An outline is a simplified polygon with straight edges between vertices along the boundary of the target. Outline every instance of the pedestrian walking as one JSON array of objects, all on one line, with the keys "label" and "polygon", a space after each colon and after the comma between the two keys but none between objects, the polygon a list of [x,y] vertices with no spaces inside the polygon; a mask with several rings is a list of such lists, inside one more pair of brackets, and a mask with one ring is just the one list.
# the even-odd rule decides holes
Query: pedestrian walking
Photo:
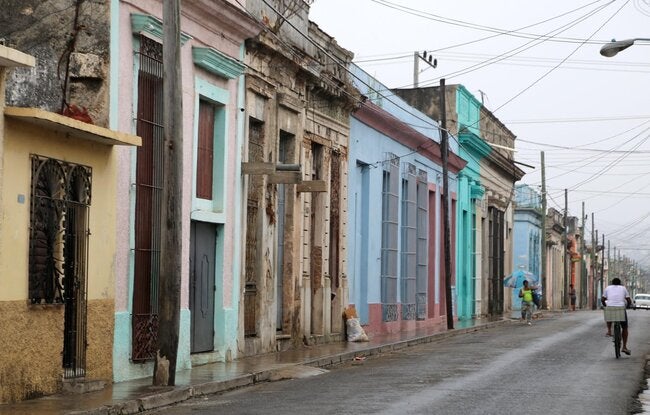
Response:
[{"label": "pedestrian walking", "polygon": [[531,318],[532,320],[533,302],[533,291],[529,284],[527,280],[524,280],[523,285],[519,293],[519,297],[522,298],[522,304],[521,308],[522,314],[522,321],[525,321],[528,325],[532,325]]},{"label": "pedestrian walking", "polygon": [[576,291],[573,284],[570,284],[569,293],[570,303],[571,311],[575,311],[576,303]]}]

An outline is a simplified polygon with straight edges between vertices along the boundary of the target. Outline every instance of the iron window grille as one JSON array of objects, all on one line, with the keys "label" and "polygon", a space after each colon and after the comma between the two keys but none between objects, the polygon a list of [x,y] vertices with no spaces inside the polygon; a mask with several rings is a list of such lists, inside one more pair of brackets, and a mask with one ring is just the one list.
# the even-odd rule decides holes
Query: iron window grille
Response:
[{"label": "iron window grille", "polygon": [[155,358],[158,328],[158,316],[160,257],[163,176],[163,85],[162,44],[140,35],[140,49],[138,53],[139,69],[137,79],[138,84],[137,119],[136,132],[142,139],[142,146],[137,149],[136,176],[135,236],[134,261],[133,317],[132,322],[133,327],[132,360],[137,363]]},{"label": "iron window grille", "polygon": [[63,356],[64,379],[85,377],[85,354],[86,350],[88,249],[89,227],[89,209],[91,202],[91,185],[92,171],[90,167],[36,155],[31,155],[32,175],[30,205],[29,276],[29,297],[32,304],[62,304],[64,308],[64,333]]}]

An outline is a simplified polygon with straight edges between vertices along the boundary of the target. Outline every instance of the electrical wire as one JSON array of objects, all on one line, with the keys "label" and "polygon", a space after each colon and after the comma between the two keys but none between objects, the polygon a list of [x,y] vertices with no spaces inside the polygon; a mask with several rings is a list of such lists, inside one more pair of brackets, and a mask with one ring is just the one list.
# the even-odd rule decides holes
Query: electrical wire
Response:
[{"label": "electrical wire", "polygon": [[568,123],[591,122],[597,122],[619,120],[636,120],[641,119],[646,120],[650,120],[650,115],[629,115],[624,116],[596,117],[575,118],[553,119],[539,119],[517,120],[508,120],[503,123],[510,124],[527,124]]},{"label": "electrical wire", "polygon": [[[521,28],[512,30],[508,30],[471,23],[434,14],[411,8],[384,0],[371,0],[371,1],[389,8],[427,19],[447,24],[468,28],[496,33],[497,34],[480,40],[484,40],[495,36],[506,35],[528,39],[541,37],[537,34],[520,32],[521,30],[540,25],[572,13],[599,2],[600,0],[595,1],[561,14],[537,23],[525,26]],[[567,43],[583,43],[586,39],[566,38],[555,38],[553,41]],[[587,39],[588,43],[603,44],[609,41],[600,41]],[[451,47],[437,49],[444,50]],[[476,41],[466,43],[475,43]],[[465,44],[459,45],[464,46]]]},{"label": "electrical wire", "polygon": [[[599,66],[608,67],[612,70],[623,67],[635,67],[643,69],[650,69],[650,63],[646,62],[639,62],[612,60],[578,59],[570,59],[565,64],[582,65],[586,69],[595,66]],[[391,61],[401,61],[413,59],[413,52],[396,52],[395,53],[367,56],[369,57],[355,56],[354,62],[358,64],[370,64]],[[439,52],[427,50],[426,53],[431,55],[435,54],[437,58],[447,58],[444,60],[476,61],[488,58],[493,58],[497,55],[483,53],[461,52]],[[545,64],[556,63],[561,59],[548,57],[532,56],[513,56],[506,61],[511,61],[525,63],[530,63]]]},{"label": "electrical wire", "polygon": [[[434,124],[430,120],[426,120],[417,115],[412,113],[412,112],[405,109],[391,100],[387,97],[377,91],[369,85],[365,84],[370,90],[374,90],[380,95],[385,99],[390,102],[398,108],[420,119],[426,123],[432,125],[440,130],[440,127]],[[335,62],[337,62],[337,59],[333,57],[323,48],[301,32],[286,19],[284,20],[290,25],[299,33],[320,49]],[[366,83],[354,74],[347,68],[339,63],[336,63],[340,66],[354,77],[360,81],[360,82],[364,84]],[[544,76],[538,80],[516,96],[502,105],[500,108],[510,102],[515,98],[520,95],[544,77]],[[279,14],[273,7],[263,0],[265,4],[273,10],[281,17],[285,18]],[[621,9],[619,8],[614,15],[611,16],[605,23],[615,16]],[[560,64],[570,57],[570,55],[563,60]],[[601,26],[594,34],[603,27]],[[555,200],[552,201],[559,206]],[[455,138],[452,134],[452,138],[455,139]],[[551,72],[550,70],[546,75]],[[457,143],[459,141],[456,139]],[[574,51],[572,54],[576,52]],[[460,143],[457,144],[461,145]]]},{"label": "electrical wire", "polygon": [[[406,109],[393,101],[388,97],[382,94],[355,74],[345,65],[338,61],[338,59],[330,54],[327,50],[297,28],[274,7],[265,0],[261,1],[273,11],[280,18],[281,18],[299,34],[318,49],[326,56],[330,58],[334,62],[342,69],[371,90],[376,92],[389,102],[406,113],[411,115],[438,129],[440,131],[444,131],[439,125],[435,124],[427,117],[425,118]],[[433,139],[432,141],[420,146],[408,154],[412,154],[431,145],[437,144]],[[459,140],[447,130],[445,130],[453,140],[457,143],[459,147],[463,147]],[[292,50],[292,47],[285,42],[278,36],[274,34],[278,41]],[[488,175],[498,180],[499,178],[488,171]],[[468,156],[473,159],[478,163],[478,160],[468,152]],[[255,19],[259,20],[247,10],[247,13]],[[239,0],[235,1],[243,7],[244,7]],[[514,191],[514,185],[511,194],[511,198]],[[363,105],[363,101],[356,100]],[[345,91],[339,87],[339,89],[345,93]],[[388,161],[383,159],[381,162]]]},{"label": "electrical wire", "polygon": [[[625,159],[629,153],[627,154],[623,154],[618,157],[615,161],[610,164],[610,166],[603,169],[596,174],[590,178],[576,184],[569,189],[574,190],[585,184],[590,182],[603,175],[621,161]],[[647,135],[641,142],[636,145],[633,149],[637,148],[650,139],[650,135]]]},{"label": "electrical wire", "polygon": [[[561,177],[565,176],[569,173],[571,173],[590,165],[597,161],[602,159],[610,153],[609,152],[598,154],[585,158],[583,157],[582,161],[592,160],[579,166],[569,171],[569,172],[560,174],[546,179],[551,180]],[[623,141],[623,145],[630,143],[639,137],[644,133],[650,131],[650,126],[644,130],[638,133],[629,139],[624,142]],[[646,141],[650,138],[650,135],[643,139],[637,144],[635,144],[636,148],[637,148]],[[623,153],[623,156],[628,155],[630,150]],[[617,146],[609,150],[615,150],[613,149],[618,148],[621,146]],[[589,181],[584,181],[580,184],[585,184]],[[612,164],[612,162],[609,162],[606,167]],[[599,173],[603,171],[600,169]],[[534,184],[541,184],[538,182]],[[575,187],[571,190],[575,190]]]},{"label": "electrical wire", "polygon": [[[504,57],[513,56],[540,44],[546,41],[544,40],[540,41],[534,40],[519,47],[497,56],[497,60],[491,59],[480,64],[471,66],[462,70],[454,72],[445,76],[439,78],[446,78],[450,76],[458,76],[466,74],[482,68]],[[581,43],[570,53],[526,88],[521,91],[492,111],[495,112],[499,110],[504,106],[511,102],[545,78],[561,66],[583,46],[587,41]],[[562,29],[559,33],[565,31],[599,12],[614,2],[610,2],[583,16],[567,25],[569,27],[561,27],[550,32],[552,33]],[[587,40],[596,34],[631,1],[627,0],[620,8],[595,30]],[[518,51],[517,50],[526,46],[526,48]],[[513,52],[515,52],[511,55],[507,55]]]},{"label": "electrical wire", "polygon": [[[467,74],[507,59],[541,44],[547,41],[548,36],[554,37],[557,34],[561,33],[573,27],[591,17],[609,6],[614,1],[611,1],[564,25],[550,31],[544,35],[540,35],[536,38],[517,47],[509,50],[484,61],[444,75],[432,80],[420,83],[420,86],[428,86],[440,81],[440,79],[447,79],[452,77],[456,77]],[[572,53],[563,59],[548,72],[549,73],[555,70],[570,58],[580,47],[586,43],[586,41],[578,46]],[[413,86],[413,83],[396,88],[401,89]],[[537,82],[547,76],[543,75]]]}]

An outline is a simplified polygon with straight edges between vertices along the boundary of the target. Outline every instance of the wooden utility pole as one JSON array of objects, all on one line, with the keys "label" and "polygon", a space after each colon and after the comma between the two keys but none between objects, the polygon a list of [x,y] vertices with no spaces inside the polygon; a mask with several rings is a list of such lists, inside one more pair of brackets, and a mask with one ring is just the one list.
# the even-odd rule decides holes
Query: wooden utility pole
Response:
[{"label": "wooden utility pole", "polygon": [[175,386],[175,377],[179,335],[181,268],[181,231],[182,159],[182,96],[180,46],[180,0],[165,0],[163,4],[163,123],[164,127],[162,212],[161,225],[161,260],[159,282],[159,315],[158,344],[154,369],[153,384],[159,386]]},{"label": "wooden utility pole", "polygon": [[541,201],[542,205],[541,226],[541,265],[540,270],[541,274],[542,296],[542,309],[548,309],[547,294],[547,277],[546,238],[546,223],[547,201],[546,195],[545,172],[545,162],[544,151],[541,151]]},{"label": "wooden utility pole", "polygon": [[583,200],[582,204],[581,219],[581,230],[580,259],[580,286],[581,290],[580,301],[580,307],[582,308],[586,306],[587,302],[587,292],[588,282],[584,256],[585,252],[585,243],[586,239],[585,234],[585,203]]},{"label": "wooden utility pole", "polygon": [[595,231],[594,214],[592,211],[591,218],[592,225],[591,240],[591,259],[590,264],[592,279],[591,283],[592,295],[592,309],[595,310],[597,309],[597,303],[596,280],[596,268],[595,264],[596,252]]},{"label": "wooden utility pole", "polygon": [[603,249],[601,265],[600,290],[600,296],[602,296],[604,289],[604,279],[605,275],[604,274],[605,254],[604,250],[605,242],[605,234],[603,234],[602,237],[602,243]]},{"label": "wooden utility pole", "polygon": [[[611,253],[610,240],[607,240],[607,250],[608,248],[607,255],[608,273],[608,279],[610,279],[611,281],[610,275],[610,271],[612,271],[612,269],[611,264],[612,264],[610,255]],[[617,275],[612,275],[615,276]]]},{"label": "wooden utility pole", "polygon": [[448,141],[446,109],[446,96],[445,79],[440,79],[440,100],[441,122],[441,144],[443,171],[443,214],[444,250],[445,272],[445,292],[447,320],[447,329],[454,329],[453,316],[453,310],[451,286],[451,248],[450,225],[450,197],[448,179]]},{"label": "wooden utility pole", "polygon": [[569,305],[569,297],[568,293],[569,289],[568,270],[568,261],[567,257],[568,247],[568,191],[566,188],[564,193],[565,199],[565,203],[563,219],[563,225],[564,229],[563,236],[563,245],[562,249],[563,257],[563,263],[564,285],[564,304],[568,309]]}]

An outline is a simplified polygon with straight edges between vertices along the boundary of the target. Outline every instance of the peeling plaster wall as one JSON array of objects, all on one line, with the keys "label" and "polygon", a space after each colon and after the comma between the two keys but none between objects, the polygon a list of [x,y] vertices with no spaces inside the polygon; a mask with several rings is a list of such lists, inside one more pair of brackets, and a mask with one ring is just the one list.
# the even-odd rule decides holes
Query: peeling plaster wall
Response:
[{"label": "peeling plaster wall", "polygon": [[[319,179],[326,182],[327,192],[297,192],[295,184],[287,184],[285,226],[283,235],[277,235],[277,185],[262,180],[247,178],[250,194],[257,194],[258,210],[264,217],[257,220],[264,232],[256,241],[255,251],[262,257],[255,265],[257,292],[254,302],[257,334],[246,337],[240,329],[241,348],[246,355],[260,354],[306,342],[327,341],[342,333],[342,312],[347,303],[346,237],[347,217],[347,166],[350,113],[354,104],[354,93],[346,73],[331,62],[331,58],[317,48],[301,39],[294,45],[301,51],[290,50],[267,33],[247,42],[247,115],[263,123],[265,142],[263,161],[277,163],[280,131],[293,134],[293,149],[286,163],[300,163],[302,181],[314,180],[313,152],[315,147],[321,148]],[[331,193],[331,161],[333,152],[337,152],[340,161],[338,221],[338,262],[336,268],[330,265]],[[337,45],[334,40],[300,14],[300,27],[309,27],[309,36],[342,61],[350,62],[352,54]],[[283,285],[281,293],[276,292],[277,237],[284,237]],[[330,269],[338,269],[339,286],[331,287]],[[288,34],[288,25],[283,25],[279,34],[293,43],[295,34]],[[276,314],[278,301],[281,301],[281,330],[277,331]],[[250,142],[246,143],[244,162],[248,160]],[[265,9],[258,4],[254,9],[263,14]],[[245,312],[240,314],[240,322],[245,321]],[[242,293],[246,285],[242,282]]]},{"label": "peeling plaster wall", "polygon": [[[61,109],[63,81],[67,65],[66,50],[70,51],[69,92],[68,102],[87,109],[96,125],[108,126],[108,80],[109,28],[109,2],[104,0],[5,0],[0,11],[0,38],[4,39],[6,44],[36,58],[36,67],[13,71],[8,80],[7,91],[7,105],[26,107],[36,107],[59,113]],[[70,42],[73,37],[75,12],[77,1],[81,3],[78,21],[81,28],[72,47]]]}]

